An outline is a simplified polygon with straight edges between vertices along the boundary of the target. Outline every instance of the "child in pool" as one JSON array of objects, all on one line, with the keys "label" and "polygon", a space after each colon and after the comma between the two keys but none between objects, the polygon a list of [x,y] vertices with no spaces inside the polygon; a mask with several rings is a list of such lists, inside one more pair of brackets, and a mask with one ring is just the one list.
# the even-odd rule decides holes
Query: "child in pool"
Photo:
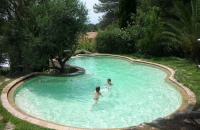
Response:
[{"label": "child in pool", "polygon": [[107,83],[105,84],[106,88],[110,89],[113,84],[111,83],[111,79],[109,79],[111,78],[107,79]]},{"label": "child in pool", "polygon": [[102,95],[100,92],[100,87],[98,86],[97,85],[96,90],[93,94],[94,94],[94,98],[93,98],[95,101],[95,104],[93,106],[96,104],[97,104],[97,102],[99,98],[99,96],[103,96]]}]

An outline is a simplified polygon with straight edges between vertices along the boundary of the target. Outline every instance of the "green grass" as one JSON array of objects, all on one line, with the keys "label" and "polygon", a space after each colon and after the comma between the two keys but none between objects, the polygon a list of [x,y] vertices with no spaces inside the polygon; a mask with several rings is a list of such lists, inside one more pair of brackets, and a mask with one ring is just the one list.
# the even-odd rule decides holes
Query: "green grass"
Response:
[{"label": "green grass", "polygon": [[4,130],[5,128],[5,124],[6,126],[5,122],[1,121],[0,122],[0,130]]},{"label": "green grass", "polygon": [[[146,61],[162,64],[171,68],[175,70],[176,71],[175,75],[175,79],[180,82],[182,83],[189,88],[195,93],[197,102],[195,107],[194,110],[197,110],[200,106],[200,70],[197,66],[197,64],[193,62],[186,59],[183,59],[175,57],[165,57],[157,58],[149,56],[135,55],[137,54],[132,55],[128,55],[122,54],[125,56],[130,57],[134,59],[140,59]],[[15,130],[48,130],[48,129],[23,121],[13,116],[3,108],[1,104],[0,105],[0,113],[4,118],[2,119],[4,120],[0,122],[0,129],[3,129],[8,121],[12,122],[16,127]],[[21,76],[26,74],[13,74],[15,75],[5,76],[0,76],[0,82],[2,82],[2,84],[0,86],[0,91],[2,91],[3,87],[7,85],[8,83]],[[6,78],[9,78],[12,79],[6,82],[4,81]]]}]

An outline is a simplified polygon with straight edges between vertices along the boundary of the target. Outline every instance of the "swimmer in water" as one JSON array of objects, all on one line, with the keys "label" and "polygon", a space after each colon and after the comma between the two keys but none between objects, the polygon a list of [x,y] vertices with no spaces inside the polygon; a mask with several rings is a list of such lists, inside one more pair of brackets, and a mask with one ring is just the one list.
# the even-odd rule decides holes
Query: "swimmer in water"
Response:
[{"label": "swimmer in water", "polygon": [[106,85],[105,83],[106,88],[110,89],[113,84],[111,83],[111,79],[109,79],[111,78],[107,79]]},{"label": "swimmer in water", "polygon": [[94,98],[93,98],[95,102],[93,106],[96,105],[100,95],[101,97],[102,95],[100,92],[100,87],[98,85],[96,88],[96,91],[94,91],[93,95],[94,93]]}]

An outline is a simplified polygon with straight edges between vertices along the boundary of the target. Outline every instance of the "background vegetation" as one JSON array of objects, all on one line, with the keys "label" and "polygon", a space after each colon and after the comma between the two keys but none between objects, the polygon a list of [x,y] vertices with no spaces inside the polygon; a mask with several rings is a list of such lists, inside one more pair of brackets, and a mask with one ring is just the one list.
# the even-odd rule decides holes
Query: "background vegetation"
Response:
[{"label": "background vegetation", "polygon": [[[56,57],[60,65],[60,68],[53,65],[53,68],[58,70],[63,73],[65,72],[64,67],[66,62],[71,56],[75,54],[76,49],[89,51],[89,52],[112,53],[120,54],[123,53],[135,53],[159,57],[164,56],[175,56],[183,58],[187,58],[198,63],[200,62],[200,41],[196,41],[200,36],[200,20],[199,16],[200,12],[200,0],[174,0],[176,1],[168,0],[154,0],[150,1],[146,0],[135,0],[131,2],[122,0],[123,1],[113,0],[99,0],[100,3],[93,6],[96,13],[105,13],[100,20],[99,24],[95,25],[91,23],[87,24],[87,11],[80,1],[75,0],[71,1],[65,0],[54,1],[44,0],[34,1],[36,0],[20,0],[13,2],[14,1],[1,0],[0,20],[2,23],[0,27],[0,63],[4,62],[9,57],[11,72],[20,71],[41,71],[49,69],[48,62],[52,59]],[[99,31],[94,44],[89,44],[88,39],[78,43],[81,34],[85,34],[86,31]],[[6,52],[7,57],[3,56]]]},{"label": "background vegetation", "polygon": [[[132,5],[127,1],[119,1],[118,5],[119,7],[117,14],[119,18],[115,21],[119,25],[109,27],[114,24],[111,24],[101,31],[99,31],[99,34],[96,39],[96,49],[98,52],[115,53],[136,53],[159,57],[164,56],[171,56],[184,57],[194,61],[195,62],[200,63],[200,41],[196,41],[200,36],[200,26],[199,28],[200,20],[200,9],[200,4],[199,0],[183,0],[185,1],[178,0],[174,1],[170,0],[165,1],[161,0],[154,0],[150,1],[146,0],[142,0],[133,2],[133,8],[136,3],[135,9],[130,11],[128,7]],[[126,49],[121,50],[121,46],[125,46]],[[123,31],[123,38],[121,37]],[[129,45],[126,44],[129,43]]]}]

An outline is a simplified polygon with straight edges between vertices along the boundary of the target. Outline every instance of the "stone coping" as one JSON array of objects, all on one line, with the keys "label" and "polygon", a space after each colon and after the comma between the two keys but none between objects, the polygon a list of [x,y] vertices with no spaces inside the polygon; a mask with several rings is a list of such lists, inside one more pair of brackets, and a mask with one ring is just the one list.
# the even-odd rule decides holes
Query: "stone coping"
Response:
[{"label": "stone coping", "polygon": [[[14,116],[18,118],[37,125],[48,128],[52,129],[61,130],[72,130],[70,129],[77,130],[83,130],[83,128],[79,128],[75,127],[67,126],[62,125],[47,121],[31,116],[17,109],[15,108],[17,108],[14,102],[8,102],[10,101],[8,98],[9,93],[14,86],[23,81],[29,78],[37,75],[41,75],[43,73],[34,72],[21,77],[13,81],[3,88],[1,95],[1,101],[4,108]],[[146,64],[153,66],[155,66],[164,70],[168,73],[168,77],[167,75],[166,79],[168,81],[176,87],[178,88],[178,89],[181,93],[183,98],[181,107],[173,113],[169,115],[166,117],[164,118],[170,118],[171,115],[175,113],[182,112],[187,112],[192,111],[196,103],[196,98],[193,92],[188,88],[181,83],[180,83],[175,79],[174,78],[175,71],[168,67],[160,64],[134,59],[127,57],[118,55],[104,54],[80,54],[78,55],[71,58],[73,58],[87,56],[108,56],[120,58],[125,59],[131,62],[136,62]],[[83,74],[85,71],[81,69],[80,69],[79,73],[74,73],[68,76],[73,76],[79,74]],[[113,128],[110,128],[110,130],[118,130],[118,127],[117,129]],[[133,128],[136,126],[130,126],[132,127],[127,127],[129,128]],[[125,129],[127,128],[123,128],[121,129]],[[90,128],[85,128],[88,129]]]}]

